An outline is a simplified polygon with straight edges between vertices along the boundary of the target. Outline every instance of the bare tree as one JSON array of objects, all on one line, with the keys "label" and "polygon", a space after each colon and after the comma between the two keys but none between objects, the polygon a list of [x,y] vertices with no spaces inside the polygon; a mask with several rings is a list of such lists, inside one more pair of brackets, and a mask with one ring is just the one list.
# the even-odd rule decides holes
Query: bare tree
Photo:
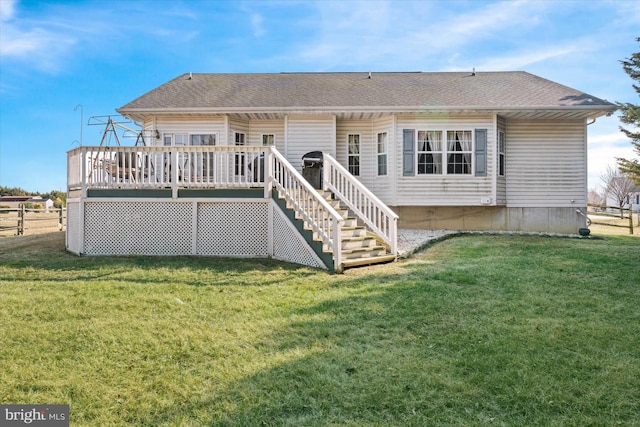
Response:
[{"label": "bare tree", "polygon": [[599,207],[605,207],[606,205],[606,198],[604,194],[600,193],[597,189],[593,188],[588,190],[588,204],[591,205]]},{"label": "bare tree", "polygon": [[605,194],[606,198],[613,198],[617,203],[617,205],[620,209],[621,218],[623,218],[623,213],[622,209],[631,192],[635,186],[633,181],[627,176],[621,173],[619,169],[614,167],[608,166],[606,172],[600,177],[605,186]]}]

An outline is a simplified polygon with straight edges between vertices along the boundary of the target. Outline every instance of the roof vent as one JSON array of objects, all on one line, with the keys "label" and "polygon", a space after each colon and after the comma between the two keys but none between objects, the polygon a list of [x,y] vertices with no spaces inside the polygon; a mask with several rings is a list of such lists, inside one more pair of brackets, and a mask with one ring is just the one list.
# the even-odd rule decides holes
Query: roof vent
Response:
[{"label": "roof vent", "polygon": [[475,66],[472,70],[471,76],[476,76]]},{"label": "roof vent", "polygon": [[371,72],[369,72],[368,75],[368,79],[371,79],[372,75],[371,77]]},{"label": "roof vent", "polygon": [[188,80],[191,80],[192,78],[192,72],[190,72],[189,75]]}]

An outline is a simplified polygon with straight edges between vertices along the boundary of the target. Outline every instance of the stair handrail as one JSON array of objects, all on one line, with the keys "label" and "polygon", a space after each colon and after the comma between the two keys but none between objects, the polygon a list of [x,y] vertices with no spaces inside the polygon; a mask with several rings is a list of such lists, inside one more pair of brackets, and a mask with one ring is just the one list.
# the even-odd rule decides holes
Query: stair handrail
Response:
[{"label": "stair handrail", "polygon": [[394,212],[335,159],[327,153],[323,153],[323,185],[351,209],[372,231],[380,236],[389,246],[391,255],[397,255],[397,225],[398,215]]},{"label": "stair handrail", "polygon": [[341,248],[341,235],[344,219],[308,182],[277,149],[271,147],[272,163],[269,177],[278,192],[292,208],[303,220],[306,225],[312,230],[333,253],[334,271],[338,272],[342,271]]}]

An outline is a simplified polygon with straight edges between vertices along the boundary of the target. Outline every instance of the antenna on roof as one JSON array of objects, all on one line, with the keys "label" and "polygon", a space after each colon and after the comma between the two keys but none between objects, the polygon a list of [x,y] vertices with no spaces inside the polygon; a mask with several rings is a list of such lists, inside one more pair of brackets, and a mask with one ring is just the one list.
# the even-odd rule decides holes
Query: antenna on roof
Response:
[{"label": "antenna on roof", "polygon": [[368,74],[368,79],[371,79],[372,75],[371,77],[371,70]]},{"label": "antenna on roof", "polygon": [[472,74],[470,75],[475,76],[476,76],[475,66],[472,70]]}]

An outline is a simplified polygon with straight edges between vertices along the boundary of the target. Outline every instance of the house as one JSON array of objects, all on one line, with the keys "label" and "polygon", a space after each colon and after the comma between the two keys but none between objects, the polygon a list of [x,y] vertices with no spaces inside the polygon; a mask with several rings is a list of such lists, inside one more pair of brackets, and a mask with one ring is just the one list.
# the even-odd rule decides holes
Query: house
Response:
[{"label": "house", "polygon": [[53,201],[50,199],[44,199],[39,196],[26,195],[28,196],[0,196],[0,206],[7,206],[8,208],[15,209],[19,208],[26,203],[34,205],[39,205],[48,212],[49,209],[53,207]]},{"label": "house", "polygon": [[621,207],[628,210],[631,203],[632,212],[640,212],[640,187],[633,185],[629,190],[623,201],[622,206],[620,205],[619,201],[615,195],[605,189],[605,205],[609,207]]},{"label": "house", "polygon": [[27,195],[29,196],[0,196],[0,205],[5,206],[12,209],[16,209],[26,202],[33,198],[34,196]]},{"label": "house", "polygon": [[125,254],[129,253],[267,256],[337,270],[362,263],[387,260],[396,256],[397,228],[528,231],[575,233],[584,226],[587,203],[587,124],[602,116],[609,115],[617,108],[613,103],[525,72],[355,72],[351,73],[183,74],[117,109],[120,114],[140,124],[141,130],[136,147],[80,147],[69,152],[68,206],[69,216],[67,248],[81,254]]}]

